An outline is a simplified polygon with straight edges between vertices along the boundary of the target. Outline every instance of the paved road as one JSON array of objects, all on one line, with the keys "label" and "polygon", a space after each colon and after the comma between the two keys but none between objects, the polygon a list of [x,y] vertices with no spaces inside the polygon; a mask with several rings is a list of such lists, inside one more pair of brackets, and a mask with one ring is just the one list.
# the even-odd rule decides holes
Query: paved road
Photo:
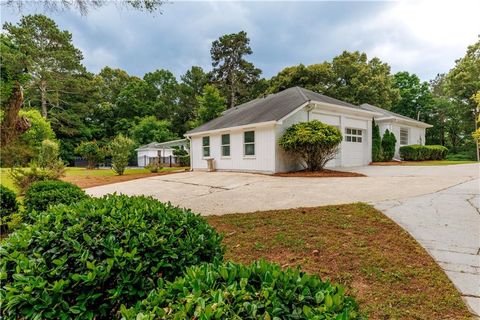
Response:
[{"label": "paved road", "polygon": [[432,256],[444,270],[448,276],[458,289],[469,306],[476,314],[480,315],[480,201],[479,189],[480,180],[476,179],[425,195],[403,199],[374,203],[375,207],[379,209],[409,232]]},{"label": "paved road", "polygon": [[130,181],[87,189],[88,194],[99,196],[114,192],[132,195],[143,194],[181,206],[190,208],[203,215],[315,206],[348,203],[359,201],[371,203],[406,229],[421,243],[440,265],[460,291],[470,307],[480,314],[480,259],[479,166],[478,164],[430,167],[425,166],[413,167],[402,166],[386,167],[370,166],[366,167],[350,168],[351,171],[363,173],[368,177],[346,178],[289,178],[255,174],[216,172],[212,173],[200,172],[188,172]]}]

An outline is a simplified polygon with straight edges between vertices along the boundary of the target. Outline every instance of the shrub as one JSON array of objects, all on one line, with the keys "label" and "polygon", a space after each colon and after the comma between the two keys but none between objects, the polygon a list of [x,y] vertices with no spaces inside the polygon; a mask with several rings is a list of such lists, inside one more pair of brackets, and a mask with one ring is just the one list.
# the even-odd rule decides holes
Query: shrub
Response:
[{"label": "shrub", "polygon": [[306,168],[310,171],[322,170],[327,162],[334,158],[338,150],[338,146],[342,140],[342,136],[339,130],[332,126],[324,124],[316,119],[312,121],[297,123],[289,127],[279,141],[280,146],[288,152],[298,156],[302,159]]},{"label": "shrub", "polygon": [[188,155],[184,155],[186,156],[180,156],[179,159],[179,165],[183,167],[189,167],[190,165],[190,156]]},{"label": "shrub", "polygon": [[247,266],[231,263],[213,265],[206,264],[189,268],[185,273],[184,277],[178,278],[173,282],[167,282],[149,294],[147,298],[133,308],[129,309],[122,307],[122,315],[127,319],[309,319],[358,319],[356,303],[352,298],[345,296],[343,287],[323,282],[316,276],[306,274],[294,269],[281,270],[279,266],[263,261],[259,261]]},{"label": "shrub", "polygon": [[42,142],[38,156],[38,159],[37,164],[42,168],[47,168],[53,163],[59,160],[59,146],[57,142],[50,140],[47,139],[43,141]]},{"label": "shrub", "polygon": [[27,212],[36,211],[45,211],[51,205],[63,204],[68,205],[75,203],[88,197],[83,190],[77,186],[67,182],[61,181],[39,181],[32,184],[25,193],[24,205]]},{"label": "shrub", "polygon": [[439,145],[429,145],[425,146],[421,145],[409,145],[400,147],[400,155],[403,160],[410,161],[435,160],[441,160],[445,158],[447,154],[448,150],[446,147]]},{"label": "shrub", "polygon": [[381,138],[379,126],[376,124],[374,120],[372,122],[372,161],[375,162],[380,162],[383,160],[382,151],[382,138]]},{"label": "shrub", "polygon": [[23,194],[31,184],[37,181],[56,180],[61,177],[64,173],[64,167],[53,169],[43,169],[39,168],[35,165],[33,165],[29,168],[24,169],[20,168],[14,168],[10,171],[10,175],[12,179],[14,184],[19,190],[20,194]]},{"label": "shrub", "polygon": [[111,319],[117,312],[121,304],[130,305],[146,297],[160,279],[172,280],[189,266],[221,259],[223,255],[222,238],[204,219],[188,210],[161,203],[150,198],[111,195],[101,198],[90,198],[69,206],[53,206],[43,213],[34,216],[34,223],[18,230],[5,240],[0,251],[0,264],[2,272],[2,287],[0,291],[3,299],[2,312],[6,318]]},{"label": "shrub", "polygon": [[82,142],[75,150],[76,153],[87,160],[87,167],[88,169],[92,169],[99,163],[103,161],[105,157],[105,153],[99,146],[96,141],[93,141],[89,142]]},{"label": "shrub", "polygon": [[0,184],[0,231],[3,232],[10,228],[9,224],[16,219],[18,210],[19,209],[17,200],[16,199],[16,195],[13,191],[6,187]]},{"label": "shrub", "polygon": [[381,143],[382,149],[382,153],[383,161],[391,161],[395,155],[396,139],[393,133],[391,132],[387,129],[384,134]]},{"label": "shrub", "polygon": [[150,170],[151,173],[156,173],[162,169],[163,168],[160,164],[158,160],[155,160],[149,163],[149,164],[144,167],[149,170]]},{"label": "shrub", "polygon": [[109,145],[109,151],[112,158],[112,169],[119,175],[123,175],[124,172],[128,164],[128,162],[134,143],[131,139],[120,134],[116,137],[114,139]]}]

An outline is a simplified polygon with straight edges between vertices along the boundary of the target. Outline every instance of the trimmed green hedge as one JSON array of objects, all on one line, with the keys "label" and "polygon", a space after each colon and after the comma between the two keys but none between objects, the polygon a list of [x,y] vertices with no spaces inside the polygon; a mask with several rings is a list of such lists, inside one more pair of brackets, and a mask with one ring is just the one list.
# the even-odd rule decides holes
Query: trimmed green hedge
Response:
[{"label": "trimmed green hedge", "polygon": [[63,204],[67,205],[75,203],[88,197],[82,189],[77,186],[67,182],[55,180],[50,181],[38,181],[30,185],[25,194],[24,205],[27,212],[38,211],[45,211],[50,206],[59,204]]},{"label": "trimmed green hedge", "polygon": [[400,155],[403,160],[410,161],[435,160],[441,160],[445,158],[447,154],[448,150],[446,147],[439,145],[409,145],[400,147]]},{"label": "trimmed green hedge", "polygon": [[294,269],[288,269],[284,271],[277,265],[263,261],[259,261],[247,266],[231,263],[217,265],[207,264],[187,269],[184,277],[178,278],[173,282],[165,282],[156,290],[152,291],[146,299],[132,308],[128,309],[122,305],[122,316],[128,320],[141,319],[291,319],[359,319],[356,302],[352,298],[345,296],[343,287],[320,281],[319,277],[307,274]]},{"label": "trimmed green hedge", "polygon": [[1,215],[2,219],[18,211],[18,205],[15,192],[6,187],[2,185],[0,185],[0,205]]},{"label": "trimmed green hedge", "polygon": [[68,206],[53,206],[41,214],[33,216],[34,221],[5,239],[0,250],[2,315],[6,318],[39,319],[113,319],[122,305],[134,305],[156,287],[157,281],[164,279],[172,280],[190,266],[223,259],[222,237],[201,217],[188,210],[161,203],[151,198],[110,195],[102,198],[90,198]]}]

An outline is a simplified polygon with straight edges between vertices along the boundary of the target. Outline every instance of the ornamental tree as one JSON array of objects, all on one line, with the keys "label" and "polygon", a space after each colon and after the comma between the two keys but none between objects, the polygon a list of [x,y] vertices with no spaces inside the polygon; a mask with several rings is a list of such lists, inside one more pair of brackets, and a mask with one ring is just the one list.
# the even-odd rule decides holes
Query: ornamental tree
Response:
[{"label": "ornamental tree", "polygon": [[342,140],[342,134],[337,128],[323,123],[317,120],[306,122],[300,122],[289,127],[279,141],[280,146],[286,151],[295,155],[300,158],[305,168],[309,171],[313,171],[322,170],[328,161],[333,160],[338,150],[339,145]]},{"label": "ornamental tree", "polygon": [[131,139],[120,134],[109,144],[109,151],[112,158],[112,168],[115,173],[122,176],[127,166],[130,155],[135,144]]}]

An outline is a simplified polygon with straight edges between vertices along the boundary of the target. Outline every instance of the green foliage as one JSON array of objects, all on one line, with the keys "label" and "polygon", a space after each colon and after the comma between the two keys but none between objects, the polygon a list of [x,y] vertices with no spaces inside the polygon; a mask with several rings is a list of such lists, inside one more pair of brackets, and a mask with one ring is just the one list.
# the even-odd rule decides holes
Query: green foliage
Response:
[{"label": "green foliage", "polygon": [[426,113],[428,113],[428,109],[430,105],[432,97],[429,86],[427,82],[421,82],[417,75],[406,72],[399,72],[394,75],[393,82],[394,88],[398,89],[400,94],[400,99],[393,104],[392,111],[411,118],[416,119],[420,116],[424,118]]},{"label": "green foliage", "polygon": [[409,145],[400,147],[400,155],[403,160],[408,161],[436,160],[442,160],[446,157],[448,150],[446,147],[439,145]]},{"label": "green foliage", "polygon": [[383,161],[391,161],[393,158],[395,154],[396,140],[395,135],[387,129],[384,134],[381,143],[382,149],[382,153]]},{"label": "green foliage", "polygon": [[88,197],[82,189],[77,186],[67,182],[61,181],[39,181],[31,184],[25,193],[24,204],[26,212],[39,211],[37,212],[46,211],[49,206],[60,204],[70,205]]},{"label": "green foliage", "polygon": [[280,266],[264,261],[259,261],[246,266],[229,262],[225,264],[206,264],[189,268],[183,277],[178,278],[173,282],[166,282],[158,289],[150,293],[147,298],[134,308],[129,309],[122,307],[122,314],[125,319],[246,319],[360,319],[357,309],[357,304],[352,298],[345,296],[343,287],[322,281],[317,276],[309,275],[294,269],[281,270]]},{"label": "green foliage", "polygon": [[43,140],[55,140],[55,134],[52,128],[50,123],[45,119],[42,116],[37,110],[20,110],[19,116],[25,116],[30,122],[31,126],[26,132],[21,135],[19,139],[23,144],[32,148],[38,152]]},{"label": "green foliage", "polygon": [[170,122],[163,120],[159,120],[154,116],[147,116],[149,117],[142,118],[139,123],[132,128],[131,133],[132,138],[136,142],[141,145],[147,144],[153,142],[163,142],[177,139],[178,137],[170,130],[171,126]]},{"label": "green foliage", "polygon": [[0,262],[2,273],[2,311],[5,318],[110,319],[115,316],[121,304],[129,306],[142,299],[163,279],[172,280],[190,266],[221,259],[223,255],[222,238],[204,219],[188,210],[161,203],[150,198],[110,195],[103,198],[91,198],[69,206],[51,206],[46,212],[33,216],[33,223],[7,237],[0,250]]},{"label": "green foliage", "polygon": [[38,168],[35,164],[31,164],[30,168],[21,169],[23,168],[14,168],[10,171],[10,175],[13,181],[13,184],[20,190],[20,194],[23,194],[28,188],[31,184],[38,181],[55,180],[59,179],[60,177],[64,175],[65,170],[63,166],[60,168],[52,168],[46,169]]},{"label": "green foliage", "polygon": [[223,35],[212,43],[211,52],[210,50],[213,68],[212,73],[214,83],[218,84],[223,94],[227,99],[228,104],[228,108],[234,107],[238,101],[250,95],[250,90],[259,79],[259,75],[261,74],[261,70],[255,67],[252,63],[245,60],[245,56],[252,54],[252,51],[249,45],[250,40],[247,36],[247,32],[241,31],[237,33]]},{"label": "green foliage", "polygon": [[372,122],[372,161],[375,162],[379,162],[383,160],[382,155],[382,140],[381,138],[379,126],[376,124],[374,120]]},{"label": "green foliage", "polygon": [[331,62],[325,62],[308,66],[301,65],[288,67],[281,71],[269,81],[268,92],[273,93],[295,86],[300,86],[348,102],[359,105],[365,103],[367,103],[388,109],[399,99],[399,90],[393,87],[393,78],[390,72],[390,66],[379,59],[375,57],[369,60],[366,54],[357,51],[353,52],[344,51],[343,53],[333,58]]},{"label": "green foliage", "polygon": [[183,155],[185,156],[180,156],[179,159],[179,165],[183,167],[190,167],[190,155]]},{"label": "green foliage", "polygon": [[104,150],[100,147],[96,141],[91,141],[89,142],[82,142],[75,150],[76,153],[87,160],[88,164],[88,169],[92,169],[96,166],[95,165],[104,160],[105,156],[105,154]]},{"label": "green foliage", "polygon": [[156,160],[151,162],[147,165],[144,167],[147,169],[152,173],[157,173],[163,168],[159,162],[160,161]]},{"label": "green foliage", "polygon": [[123,175],[124,172],[127,166],[130,155],[134,146],[134,141],[120,134],[109,144],[109,151],[112,158],[112,169],[119,175]]},{"label": "green foliage", "polygon": [[322,170],[327,162],[334,158],[338,150],[338,146],[342,140],[342,136],[339,130],[332,126],[324,124],[316,119],[312,121],[297,123],[288,128],[279,141],[280,146],[288,152],[298,156],[304,161],[306,168],[310,171]]},{"label": "green foliage", "polygon": [[207,122],[221,115],[222,112],[226,110],[225,100],[221,95],[219,90],[215,86],[211,85],[206,85],[204,88],[201,96],[197,96],[197,101],[199,106],[198,113],[198,117],[200,124]]},{"label": "green foliage", "polygon": [[2,185],[0,185],[0,227],[3,232],[5,228],[4,226],[10,222],[12,215],[18,212],[19,207],[16,199],[16,195],[13,191]]},{"label": "green foliage", "polygon": [[47,139],[43,141],[42,142],[38,156],[37,163],[41,168],[48,168],[54,163],[58,161],[59,161],[59,144],[55,141],[49,140]]}]

